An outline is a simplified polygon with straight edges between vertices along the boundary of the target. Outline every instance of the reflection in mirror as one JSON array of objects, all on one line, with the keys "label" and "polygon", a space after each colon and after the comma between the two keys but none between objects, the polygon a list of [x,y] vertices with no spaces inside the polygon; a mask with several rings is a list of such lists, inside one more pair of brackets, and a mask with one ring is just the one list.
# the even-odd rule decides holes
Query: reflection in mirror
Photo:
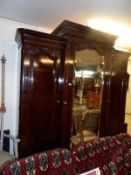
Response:
[{"label": "reflection in mirror", "polygon": [[95,50],[87,49],[86,50],[78,51],[76,53],[76,61],[75,72],[74,97],[74,105],[77,105],[78,103],[79,107],[87,108],[91,109],[91,108],[95,109],[96,107],[98,110],[100,103],[100,101],[98,97],[100,95],[101,85],[101,74],[102,56],[100,56]]},{"label": "reflection in mirror", "polygon": [[[87,138],[89,139],[98,137],[99,128],[98,127],[99,123],[100,107],[100,102],[102,79],[101,73],[102,71],[102,66],[103,56],[101,56],[94,50],[88,49],[87,49],[80,51],[76,51],[75,60],[75,70],[74,75],[75,73],[74,82],[74,89],[73,94],[74,98],[73,105],[73,126],[74,130],[73,133],[77,135],[72,137],[72,140],[73,144],[80,142],[85,140],[85,133],[87,134]],[[78,136],[78,139],[76,139],[76,136]]]}]

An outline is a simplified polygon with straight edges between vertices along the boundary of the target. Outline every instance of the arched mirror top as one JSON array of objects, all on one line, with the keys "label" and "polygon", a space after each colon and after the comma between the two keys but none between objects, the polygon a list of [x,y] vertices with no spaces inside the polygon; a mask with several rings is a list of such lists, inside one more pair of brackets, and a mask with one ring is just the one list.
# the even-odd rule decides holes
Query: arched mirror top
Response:
[{"label": "arched mirror top", "polygon": [[91,65],[100,65],[102,63],[103,57],[104,56],[102,56],[97,52],[93,49],[83,49],[85,50],[76,51],[75,53],[75,57],[76,67],[85,67]]}]

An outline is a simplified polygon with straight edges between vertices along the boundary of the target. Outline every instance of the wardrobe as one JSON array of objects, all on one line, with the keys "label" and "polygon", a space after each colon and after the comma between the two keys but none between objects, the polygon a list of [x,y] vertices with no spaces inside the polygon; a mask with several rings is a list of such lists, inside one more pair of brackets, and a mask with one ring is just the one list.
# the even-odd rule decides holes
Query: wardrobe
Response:
[{"label": "wardrobe", "polygon": [[65,20],[50,34],[43,33],[26,29],[20,28],[17,30],[16,41],[18,45],[19,54],[19,58],[21,61],[20,84],[19,109],[19,127],[18,135],[20,139],[19,148],[19,157],[23,157],[31,154],[50,149],[64,147],[69,148],[70,144],[72,120],[74,77],[75,62],[76,52],[88,49],[93,50],[101,56],[102,60],[102,77],[100,115],[99,119],[98,132],[99,137],[117,134],[121,132],[126,132],[127,126],[125,122],[125,107],[126,93],[128,86],[127,62],[129,54],[124,52],[118,51],[113,48],[116,37],[73,22]]}]

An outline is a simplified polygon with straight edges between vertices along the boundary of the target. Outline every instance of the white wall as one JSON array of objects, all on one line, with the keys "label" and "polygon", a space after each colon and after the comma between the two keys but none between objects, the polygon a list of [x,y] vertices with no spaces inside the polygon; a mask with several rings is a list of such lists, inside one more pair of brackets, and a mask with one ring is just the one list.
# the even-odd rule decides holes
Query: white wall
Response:
[{"label": "white wall", "polygon": [[127,114],[131,114],[131,57],[130,55],[128,63],[128,67],[127,70],[130,76],[129,77],[129,84],[127,93],[126,104],[126,112]]},{"label": "white wall", "polygon": [[[15,136],[17,135],[18,117],[18,111],[19,91],[19,78],[20,64],[20,60],[18,60],[18,54],[17,45],[15,41],[15,36],[17,27],[18,28],[26,28],[34,30],[42,31],[47,33],[51,32],[48,29],[40,28],[36,26],[33,26],[26,24],[21,23],[14,21],[8,19],[0,18],[0,59],[3,54],[4,54],[7,60],[5,66],[5,102],[6,110],[7,110],[5,114],[4,127],[6,129],[10,129],[11,134]],[[1,85],[1,81],[0,83]]]}]

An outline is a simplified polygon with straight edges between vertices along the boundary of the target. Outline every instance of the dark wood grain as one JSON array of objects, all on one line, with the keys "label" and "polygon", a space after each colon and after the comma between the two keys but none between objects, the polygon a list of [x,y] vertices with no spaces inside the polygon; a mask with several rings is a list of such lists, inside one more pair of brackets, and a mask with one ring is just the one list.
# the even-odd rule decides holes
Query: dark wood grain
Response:
[{"label": "dark wood grain", "polygon": [[19,147],[19,153],[20,157],[26,156],[38,152],[58,147],[65,147],[69,148],[70,143],[72,115],[73,99],[73,86],[75,59],[75,52],[81,50],[89,48],[95,50],[98,54],[104,58],[102,67],[103,69],[102,88],[101,105],[101,110],[98,127],[98,134],[100,137],[110,135],[114,135],[122,132],[126,132],[125,115],[125,107],[126,95],[128,80],[127,67],[128,53],[117,51],[112,47],[117,37],[69,21],[63,21],[51,34],[47,34],[26,29],[17,29],[16,41],[18,44],[19,52],[21,63],[20,94],[19,113],[19,136],[20,140]]},{"label": "dark wood grain", "polygon": [[65,113],[63,113],[64,87],[64,68],[65,58],[68,53],[67,45],[67,41],[61,38],[35,32],[19,28],[17,38],[21,37],[21,44],[20,51],[22,56],[21,58],[21,71],[20,94],[19,127],[19,136],[20,140],[19,149],[19,153],[20,157],[26,156],[31,154],[45,150],[50,149],[57,147],[69,147],[70,139],[71,121],[69,111],[71,114],[71,110],[68,111],[68,115],[65,115],[66,111],[66,108],[64,109]]},{"label": "dark wood grain", "polygon": [[[100,137],[109,135],[113,135],[117,134],[121,132],[126,132],[125,113],[125,108],[126,94],[127,88],[126,86],[128,81],[127,68],[127,62],[129,55],[129,53],[125,53],[120,51],[116,51],[113,46],[115,41],[117,37],[116,36],[101,32],[82,25],[70,21],[64,20],[52,33],[52,34],[66,38],[71,42],[72,42],[74,52],[79,50],[88,49],[93,49],[99,53],[104,58],[103,67],[102,89],[101,104],[101,111],[99,123],[98,134]],[[75,60],[75,55],[74,58]]]}]

